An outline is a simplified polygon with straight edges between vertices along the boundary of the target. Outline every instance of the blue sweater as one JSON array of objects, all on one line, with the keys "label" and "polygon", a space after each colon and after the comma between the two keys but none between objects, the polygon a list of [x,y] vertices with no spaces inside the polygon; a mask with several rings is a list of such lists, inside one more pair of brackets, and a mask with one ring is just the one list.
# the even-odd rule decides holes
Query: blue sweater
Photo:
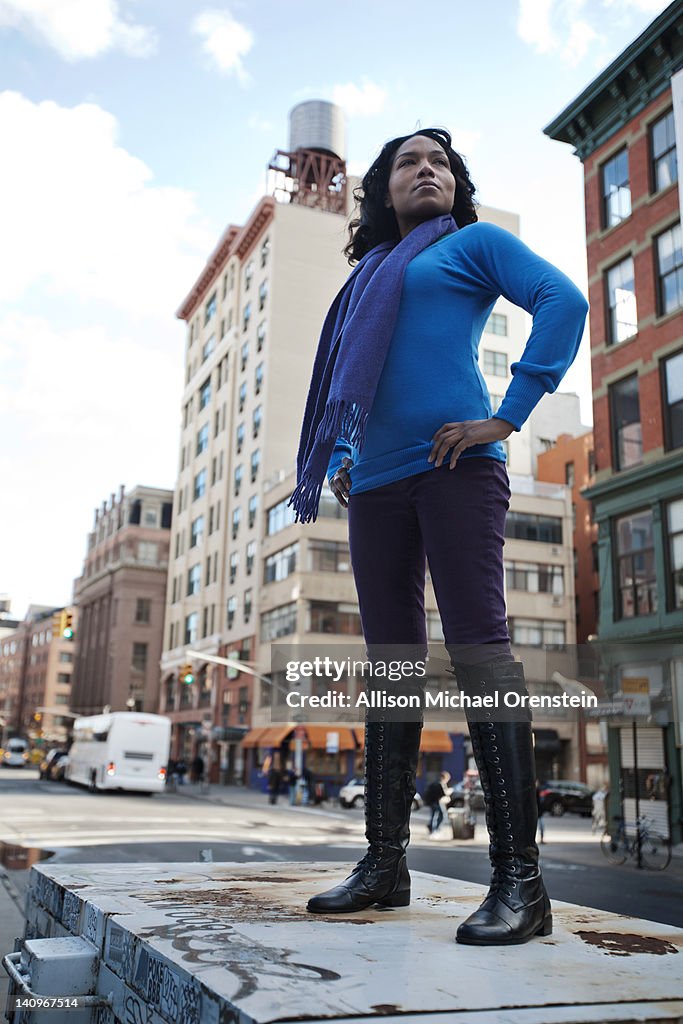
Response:
[{"label": "blue sweater", "polygon": [[[511,364],[512,379],[496,415],[519,430],[545,392],[554,392],[577,354],[589,306],[583,295],[565,274],[535,253],[511,233],[491,223],[477,222],[444,236],[416,256],[406,268],[397,321],[368,420],[365,443],[361,454],[343,437],[338,438],[327,469],[329,481],[348,455],[354,463],[350,473],[352,495],[435,468],[428,460],[434,434],[444,423],[492,417],[489,392],[478,364],[479,342],[496,300],[502,295],[534,316],[532,329],[520,360]],[[459,458],[483,456],[506,461],[500,441],[468,447]]]}]

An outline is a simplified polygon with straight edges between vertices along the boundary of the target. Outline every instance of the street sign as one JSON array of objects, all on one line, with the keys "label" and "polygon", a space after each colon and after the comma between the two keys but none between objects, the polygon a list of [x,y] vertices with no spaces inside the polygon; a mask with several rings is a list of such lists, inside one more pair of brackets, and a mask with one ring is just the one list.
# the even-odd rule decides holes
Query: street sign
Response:
[{"label": "street sign", "polygon": [[326,752],[332,754],[339,753],[340,737],[339,732],[327,732],[326,737]]},{"label": "street sign", "polygon": [[649,715],[651,712],[651,706],[649,692],[649,681],[648,677],[622,677],[622,696],[624,707],[624,713],[632,715]]}]

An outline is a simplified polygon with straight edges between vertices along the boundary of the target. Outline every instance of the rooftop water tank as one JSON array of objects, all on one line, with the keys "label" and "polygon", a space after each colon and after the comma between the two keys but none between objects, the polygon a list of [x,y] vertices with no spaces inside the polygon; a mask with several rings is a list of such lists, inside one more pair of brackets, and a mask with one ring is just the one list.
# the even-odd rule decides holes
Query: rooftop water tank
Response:
[{"label": "rooftop water tank", "polygon": [[294,152],[298,149],[312,149],[332,154],[342,160],[346,160],[346,128],[344,114],[340,107],[331,102],[319,100],[301,102],[290,111],[289,151]]}]

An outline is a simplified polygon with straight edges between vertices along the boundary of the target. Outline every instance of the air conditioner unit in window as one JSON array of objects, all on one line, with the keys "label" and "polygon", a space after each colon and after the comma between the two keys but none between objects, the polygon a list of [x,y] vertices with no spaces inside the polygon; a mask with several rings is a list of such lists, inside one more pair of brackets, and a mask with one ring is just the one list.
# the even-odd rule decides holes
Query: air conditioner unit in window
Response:
[{"label": "air conditioner unit in window", "polygon": [[551,551],[552,555],[557,556],[561,555],[561,548],[557,546],[552,546]]}]

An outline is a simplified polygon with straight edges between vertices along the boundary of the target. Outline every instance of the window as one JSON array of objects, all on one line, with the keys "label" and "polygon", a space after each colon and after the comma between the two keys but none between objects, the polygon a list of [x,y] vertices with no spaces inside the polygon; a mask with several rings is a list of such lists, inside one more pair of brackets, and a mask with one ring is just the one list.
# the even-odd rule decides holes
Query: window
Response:
[{"label": "window", "polygon": [[236,610],[237,600],[235,596],[232,596],[228,599],[226,608],[227,612],[226,622],[228,630],[234,625],[234,619]]},{"label": "window", "polygon": [[132,667],[135,671],[144,672],[146,671],[147,661],[147,655],[148,647],[147,643],[141,643],[137,642],[133,644],[132,663]]},{"label": "window", "polygon": [[255,370],[255,394],[259,394],[263,383],[263,363],[259,363]]},{"label": "window", "polygon": [[264,576],[263,580],[264,584],[270,583],[282,580],[286,578],[296,570],[298,551],[299,547],[298,543],[295,543],[267,557],[264,566]]},{"label": "window", "polygon": [[209,404],[211,397],[211,380],[209,376],[200,388],[199,395],[199,409],[202,410]]},{"label": "window", "polygon": [[683,608],[683,498],[667,503],[666,510],[666,525],[668,552],[669,593],[670,597],[669,608],[673,610]]},{"label": "window", "polygon": [[638,330],[636,296],[635,291],[633,258],[629,256],[607,271],[606,278],[608,319],[607,332],[607,340],[610,345],[621,343],[636,335]]},{"label": "window", "polygon": [[484,373],[493,376],[507,376],[508,372],[507,353],[485,349],[483,350],[484,364]]},{"label": "window", "polygon": [[220,431],[220,427],[221,417],[220,410],[216,410],[215,415],[214,433],[214,437],[217,437]]},{"label": "window", "polygon": [[144,512],[144,525],[149,526],[156,527],[158,523],[158,510],[154,508],[146,508]]},{"label": "window", "polygon": [[135,623],[149,624],[151,620],[151,599],[147,598],[137,598],[136,602]]},{"label": "window", "polygon": [[657,593],[655,567],[652,510],[643,510],[615,520],[615,542],[618,599],[617,604],[617,617],[622,619],[651,614],[657,612]]},{"label": "window", "polygon": [[240,492],[241,485],[243,474],[243,464],[239,464],[235,467],[234,474],[234,495],[238,496]]},{"label": "window", "polygon": [[199,431],[197,435],[196,454],[198,456],[208,448],[209,438],[209,427],[207,422]]},{"label": "window", "polygon": [[199,564],[196,564],[189,569],[187,576],[187,596],[191,596],[199,593],[201,586],[201,569]]},{"label": "window", "polygon": [[664,396],[663,401],[666,450],[670,450],[683,446],[683,350],[662,361],[662,375]]},{"label": "window", "polygon": [[[71,683],[71,675],[67,673],[57,673],[57,683]],[[59,699],[57,702],[59,703]]]},{"label": "window", "polygon": [[200,545],[203,541],[204,527],[204,516],[200,515],[191,523],[191,534],[190,547],[192,548]]},{"label": "window", "polygon": [[234,583],[236,578],[239,562],[239,554],[236,552],[232,552],[230,556],[229,565],[229,580],[230,584]]},{"label": "window", "polygon": [[614,226],[631,215],[631,197],[629,181],[628,150],[624,148],[602,166],[601,173],[603,202],[602,207],[602,227],[605,229]]},{"label": "window", "polygon": [[[199,612],[195,611],[185,617],[185,624],[184,645],[193,645],[198,640]],[[189,687],[185,688],[189,690]]]},{"label": "window", "polygon": [[562,519],[558,517],[527,513],[510,510],[507,515],[505,526],[505,537],[511,539],[517,539],[562,545]]},{"label": "window", "polygon": [[205,311],[204,324],[207,325],[212,320],[216,313],[217,309],[217,292],[214,292],[208,300],[205,307]]},{"label": "window", "polygon": [[577,514],[576,503],[572,503],[572,529],[576,531],[577,519]]},{"label": "window", "polygon": [[245,287],[245,291],[249,290],[252,282],[254,269],[254,261],[250,260],[248,264],[246,265],[244,275]]},{"label": "window", "polygon": [[246,367],[248,359],[249,344],[247,340],[241,347],[240,370],[244,371]]},{"label": "window", "polygon": [[575,467],[574,462],[566,462],[565,465],[565,481],[566,485],[570,487],[574,487],[575,479]]},{"label": "window", "polygon": [[268,294],[268,286],[267,281],[264,280],[261,284],[259,290],[259,310],[262,311],[265,306]]},{"label": "window", "polygon": [[256,519],[258,508],[258,496],[252,495],[249,500],[248,507],[248,524],[249,528],[253,528]]},{"label": "window", "polygon": [[255,482],[260,464],[260,453],[259,449],[257,449],[252,453],[250,462],[251,464],[251,483]]},{"label": "window", "polygon": [[222,281],[221,297],[223,301],[226,298],[227,292],[228,276],[226,271],[223,276]]},{"label": "window", "polygon": [[207,472],[206,468],[202,468],[197,474],[194,479],[193,494],[193,501],[197,500],[205,494],[206,490]]},{"label": "window", "polygon": [[564,596],[564,571],[563,566],[559,565],[513,561],[505,563],[506,586],[508,590],[517,590],[532,593],[546,593],[555,596]]},{"label": "window", "polygon": [[243,332],[246,332],[248,329],[249,323],[251,316],[251,303],[247,302],[244,308],[243,313]]},{"label": "window", "polygon": [[252,436],[254,439],[258,437],[262,420],[262,406],[260,405],[254,409],[252,419]]},{"label": "window", "polygon": [[252,610],[252,588],[249,588],[244,591],[244,602],[243,611],[244,623],[249,622]]},{"label": "window", "polygon": [[156,565],[158,561],[158,544],[154,542],[138,542],[138,562],[149,565]]},{"label": "window", "polygon": [[63,651],[59,653],[59,659],[58,659],[60,663],[73,663],[73,656],[71,652],[65,652]]},{"label": "window", "polygon": [[361,628],[359,611],[357,606],[331,602],[319,601],[310,601],[310,622],[309,631],[315,633],[336,633],[346,635],[361,635]]},{"label": "window", "polygon": [[241,453],[244,441],[245,430],[244,423],[242,422],[236,427],[236,449],[237,453]]},{"label": "window", "polygon": [[658,236],[656,240],[657,263],[658,303],[658,314],[664,316],[683,308],[683,239],[680,222]]},{"label": "window", "polygon": [[204,344],[202,350],[202,362],[206,361],[214,351],[216,339],[213,333],[208,340]]},{"label": "window", "polygon": [[162,529],[170,529],[172,521],[172,502],[164,502],[162,506],[161,525]]},{"label": "window", "polygon": [[349,548],[348,543],[331,541],[311,540],[308,545],[309,561],[309,570],[327,572],[349,572],[351,569]]},{"label": "window", "polygon": [[285,635],[289,635],[296,632],[297,616],[297,608],[296,603],[291,603],[264,613],[261,617],[261,636],[262,642],[268,642]]},{"label": "window", "polygon": [[504,395],[501,395],[490,393],[490,398],[492,413],[496,413],[500,406],[503,400]]},{"label": "window", "polygon": [[252,540],[247,544],[246,553],[246,574],[251,575],[254,565],[256,550],[256,542]]},{"label": "window", "polygon": [[[267,516],[267,527],[266,531],[269,536],[276,533],[295,522],[295,511],[293,507],[288,505],[289,498],[285,498],[277,504],[268,509]],[[337,506],[341,509],[341,507],[336,500],[333,495],[330,495]]]},{"label": "window", "polygon": [[499,313],[492,313],[485,327],[485,332],[491,334],[503,336],[507,336],[507,316]]},{"label": "window", "polygon": [[232,519],[232,538],[233,540],[237,538],[240,523],[241,519],[241,508],[237,507],[233,512]]},{"label": "window", "polygon": [[592,449],[588,451],[587,460],[587,469],[589,477],[593,477],[597,470],[597,466],[596,462],[595,451]]},{"label": "window", "polygon": [[261,247],[261,268],[265,267],[267,263],[270,250],[270,241],[267,237],[263,243]]},{"label": "window", "polygon": [[678,180],[677,167],[677,157],[675,140],[674,119],[673,110],[670,110],[653,124],[650,131],[650,146],[652,166],[652,175],[653,193],[666,188]]},{"label": "window", "polygon": [[242,413],[244,409],[245,404],[247,395],[247,384],[245,380],[240,384],[239,393],[239,412]]},{"label": "window", "polygon": [[265,341],[266,333],[266,321],[262,320],[259,325],[257,331],[257,351],[260,352],[262,348]]},{"label": "window", "polygon": [[509,630],[512,644],[536,647],[562,647],[565,643],[565,623],[561,621],[551,621],[536,619],[513,618],[509,620]]},{"label": "window", "polygon": [[614,468],[620,470],[632,467],[642,462],[643,446],[639,404],[638,377],[636,373],[610,386],[609,390]]}]

